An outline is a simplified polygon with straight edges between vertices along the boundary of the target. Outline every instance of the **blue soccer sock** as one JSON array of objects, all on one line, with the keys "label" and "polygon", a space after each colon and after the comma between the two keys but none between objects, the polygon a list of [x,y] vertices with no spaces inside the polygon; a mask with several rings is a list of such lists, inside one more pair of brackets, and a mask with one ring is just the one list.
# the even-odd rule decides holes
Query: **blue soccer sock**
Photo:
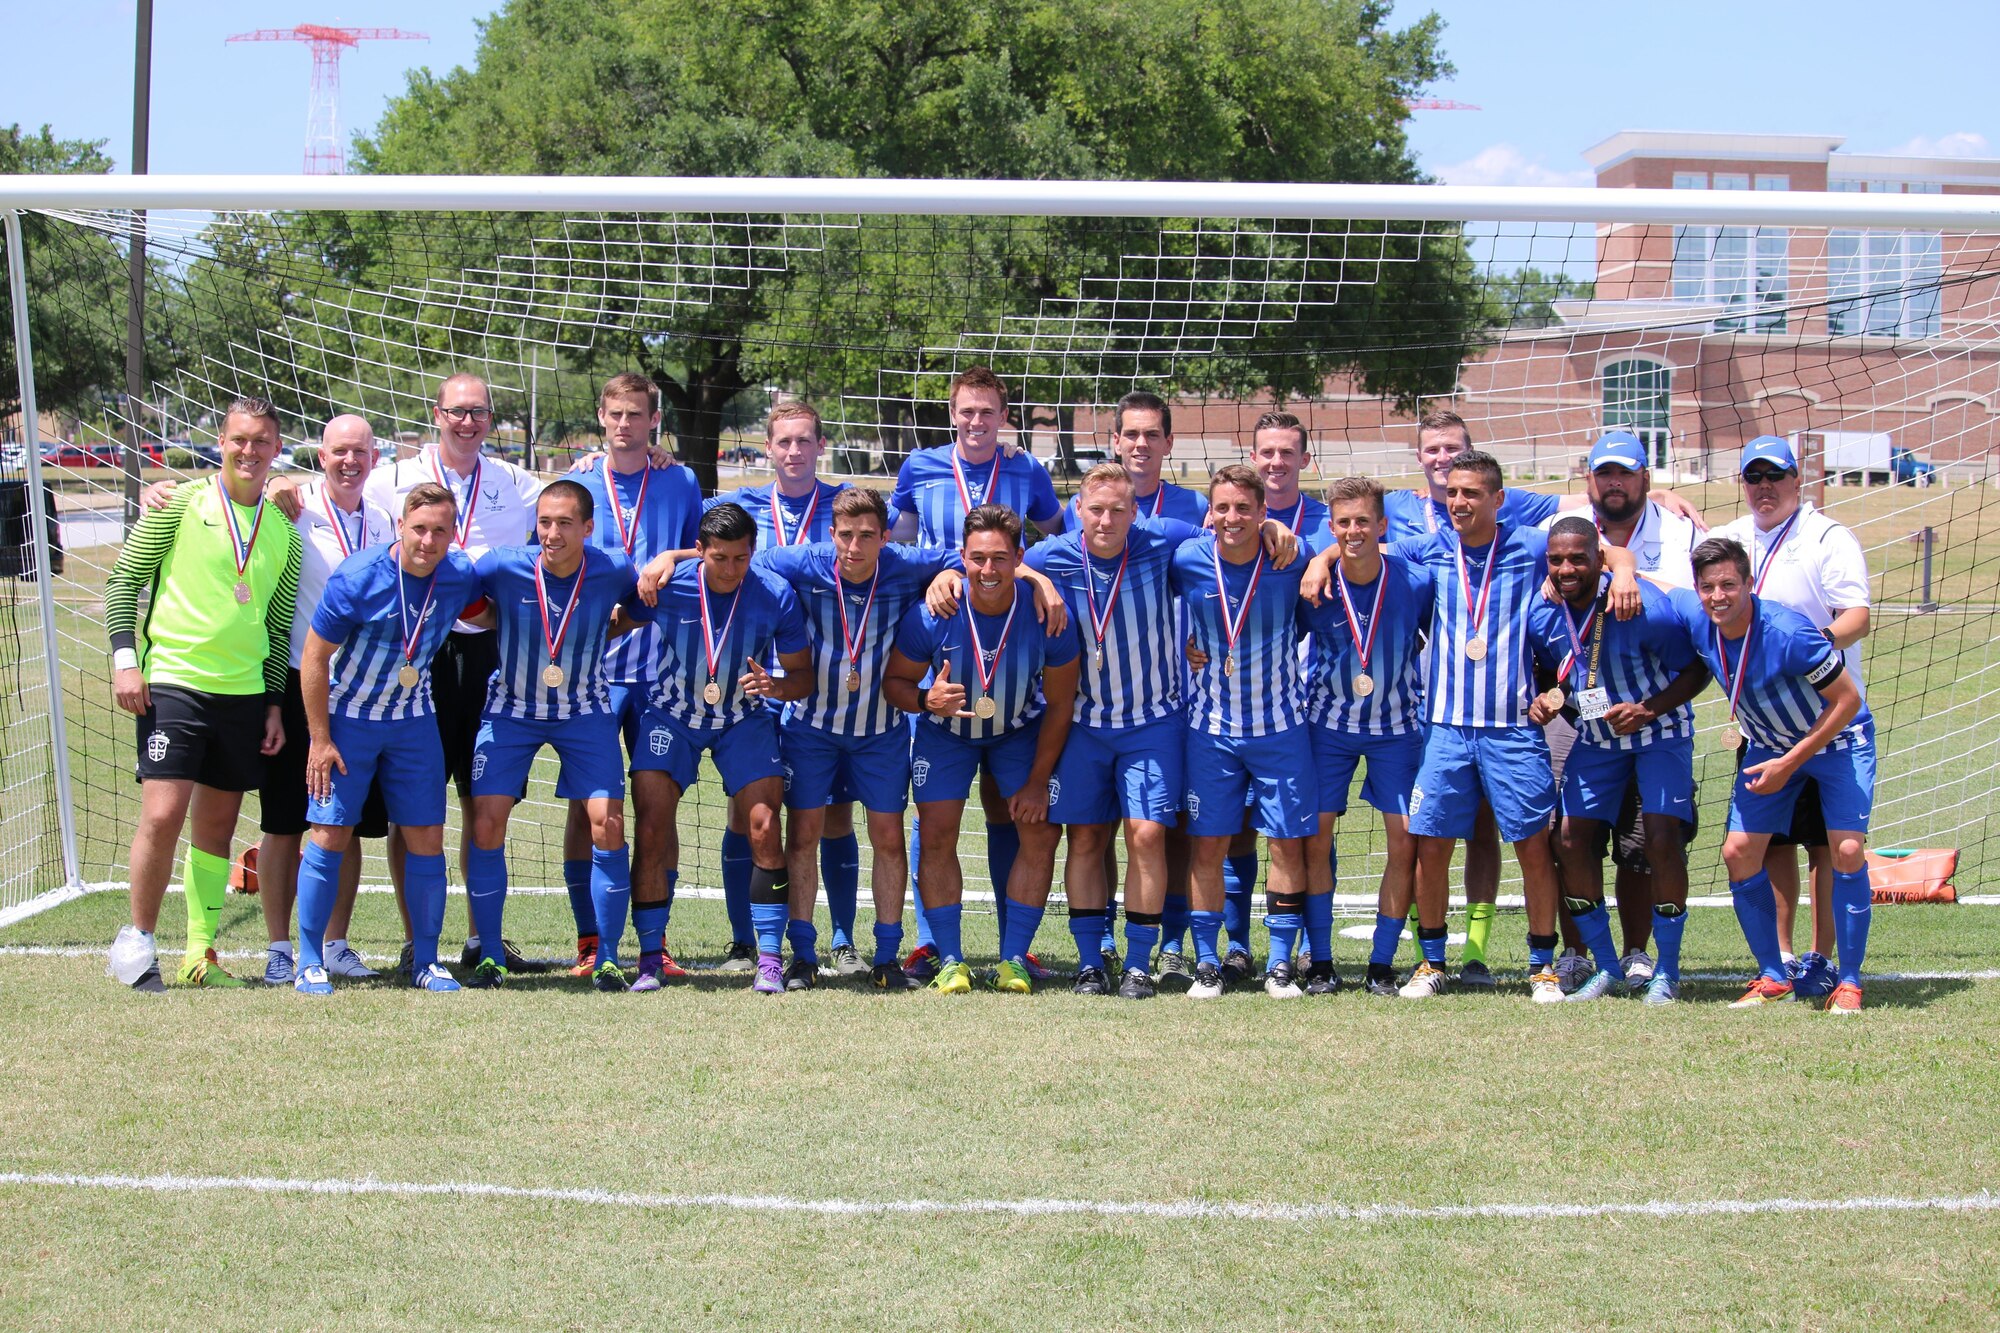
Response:
[{"label": "blue soccer sock", "polygon": [[590,859],[590,894],[594,909],[593,928],[599,939],[598,956],[599,965],[618,962],[618,948],[624,936],[631,896],[629,850],[623,843],[611,850],[594,848]]},{"label": "blue soccer sock", "polygon": [[1305,901],[1304,918],[1308,947],[1315,965],[1323,962],[1331,964],[1333,957],[1333,894],[1329,893],[1308,895]]},{"label": "blue soccer sock", "polygon": [[412,973],[419,973],[437,961],[439,935],[442,929],[447,897],[447,861],[442,853],[422,855],[411,852],[405,858],[405,889],[412,927]]},{"label": "blue soccer sock", "polygon": [[919,879],[921,860],[921,818],[913,815],[910,824],[908,854],[910,882],[910,900],[915,906],[918,947],[936,949],[936,944],[928,918],[923,910]]},{"label": "blue soccer sock", "polygon": [[1219,966],[1218,938],[1223,925],[1223,912],[1192,910],[1190,914],[1189,922],[1196,949],[1197,966],[1203,963]]},{"label": "blue soccer sock", "polygon": [[1303,900],[1299,895],[1273,893],[1267,894],[1265,923],[1269,937],[1268,964],[1274,967],[1280,963],[1289,964],[1295,951],[1297,939],[1301,929]]},{"label": "blue soccer sock", "polygon": [[894,965],[899,962],[904,935],[904,929],[900,921],[893,923],[885,923],[878,921],[873,925],[873,935],[875,946],[872,962],[874,966]]},{"label": "blue soccer sock", "polygon": [[963,905],[955,903],[936,907],[923,907],[922,912],[929,922],[935,945],[941,962],[963,961],[961,932]]},{"label": "blue soccer sock", "polygon": [[1223,865],[1224,896],[1223,927],[1231,946],[1249,952],[1254,893],[1258,876],[1258,862],[1255,853],[1227,857]]},{"label": "blue soccer sock", "polygon": [[1865,863],[1857,872],[1835,872],[1833,876],[1832,897],[1839,982],[1859,986],[1872,918],[1872,890],[1868,868]]},{"label": "blue soccer sock", "polygon": [[505,899],[508,887],[508,870],[504,848],[485,849],[475,846],[468,849],[466,856],[467,890],[473,929],[480,939],[481,961],[490,960],[504,967],[505,961],[502,934]]},{"label": "blue soccer sock", "polygon": [[[663,873],[665,884],[665,899],[661,905],[666,914],[661,919],[663,927],[670,922],[672,909],[676,897],[678,874],[677,869],[666,869]],[[747,889],[744,907],[747,912]]]},{"label": "blue soccer sock", "polygon": [[782,951],[788,915],[788,877],[784,867],[766,868],[753,863],[748,886],[748,909],[759,955],[779,956]]},{"label": "blue soccer sock", "polygon": [[1189,897],[1184,893],[1167,893],[1164,899],[1164,909],[1161,915],[1161,951],[1171,953],[1180,953],[1183,948],[1183,940],[1188,928],[1189,912]]},{"label": "blue soccer sock", "polygon": [[1105,915],[1104,909],[1088,909],[1071,907],[1068,916],[1068,924],[1077,952],[1079,969],[1097,966]]},{"label": "blue soccer sock", "polygon": [[1434,969],[1443,970],[1445,966],[1448,937],[1448,927],[1427,928],[1419,926],[1416,931],[1422,959]]},{"label": "blue soccer sock", "polygon": [[1685,907],[1669,905],[1656,905],[1653,910],[1652,927],[1657,955],[1656,972],[1674,980],[1679,980],[1682,942],[1687,919]]},{"label": "blue soccer sock", "polygon": [[1538,935],[1529,932],[1527,937],[1529,965],[1531,973],[1552,970],[1557,948],[1560,942],[1560,934]]},{"label": "blue soccer sock", "polygon": [[841,838],[822,838],[820,845],[821,878],[828,902],[831,921],[831,945],[835,948],[853,947],[860,869],[858,837],[851,831]]},{"label": "blue soccer sock", "polygon": [[1117,940],[1116,926],[1119,910],[1115,886],[1113,886],[1105,913],[1104,925],[1099,944],[1101,953],[1112,954],[1117,952]]},{"label": "blue soccer sock", "polygon": [[1151,913],[1135,912],[1128,910],[1125,915],[1126,967],[1144,971],[1150,969],[1153,952],[1160,934],[1160,915]]},{"label": "blue soccer sock", "polygon": [[642,959],[649,954],[659,954],[664,952],[664,934],[669,920],[669,908],[665,903],[635,904],[632,909],[632,921],[638,937],[638,947]]},{"label": "blue soccer sock", "polygon": [[1007,887],[1020,846],[1018,830],[1012,823],[988,823],[987,828],[987,858],[990,878],[995,898],[997,934],[1004,939],[1007,933],[1008,917],[1012,907],[1007,898]]},{"label": "blue soccer sock", "polygon": [[1584,944],[1592,956],[1599,971],[1608,972],[1623,981],[1624,971],[1613,940],[1605,903],[1602,899],[1592,900],[1565,897],[1564,904]]},{"label": "blue soccer sock", "polygon": [[1045,908],[1011,901],[1008,906],[1005,934],[1002,938],[1001,955],[1003,959],[1021,958],[1032,952],[1035,936],[1045,916]]},{"label": "blue soccer sock", "polygon": [[339,870],[343,858],[341,853],[328,851],[309,838],[305,840],[296,882],[296,905],[299,935],[298,969],[324,966],[324,934],[338,894]]},{"label": "blue soccer sock", "polygon": [[568,895],[577,934],[582,937],[598,933],[597,914],[593,893],[592,858],[564,859],[562,863],[563,879]]},{"label": "blue soccer sock", "polygon": [[1788,979],[1778,939],[1776,909],[1772,886],[1768,874],[1760,867],[1750,878],[1742,881],[1732,880],[1730,886],[1735,911],[1741,928],[1762,976],[1781,982]]},{"label": "blue soccer sock", "polygon": [[794,918],[789,919],[786,929],[786,935],[795,960],[815,968],[820,964],[817,949],[818,935],[815,921],[811,918]]},{"label": "blue soccer sock", "polygon": [[749,944],[755,936],[749,894],[753,864],[748,834],[725,830],[721,840],[721,871],[726,911],[730,924],[732,943]]},{"label": "blue soccer sock", "polygon": [[[1404,926],[1404,920],[1378,913],[1373,932],[1369,962],[1371,966],[1390,967],[1394,964]],[[1440,948],[1438,961],[1442,962],[1443,952]]]}]

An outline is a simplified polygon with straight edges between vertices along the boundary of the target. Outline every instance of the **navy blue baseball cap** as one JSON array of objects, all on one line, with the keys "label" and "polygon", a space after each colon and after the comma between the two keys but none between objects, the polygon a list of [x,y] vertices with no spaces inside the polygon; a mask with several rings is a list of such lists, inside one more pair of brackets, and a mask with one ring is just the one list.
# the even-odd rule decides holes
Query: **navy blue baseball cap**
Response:
[{"label": "navy blue baseball cap", "polygon": [[1739,474],[1746,472],[1756,463],[1761,462],[1772,464],[1786,471],[1797,472],[1798,463],[1791,445],[1785,438],[1773,435],[1762,435],[1751,440],[1743,449],[1739,467]]},{"label": "navy blue baseball cap", "polygon": [[1647,452],[1645,446],[1635,435],[1627,431],[1609,431],[1598,439],[1588,456],[1588,469],[1593,472],[1604,466],[1616,464],[1632,471],[1639,471],[1648,469]]}]

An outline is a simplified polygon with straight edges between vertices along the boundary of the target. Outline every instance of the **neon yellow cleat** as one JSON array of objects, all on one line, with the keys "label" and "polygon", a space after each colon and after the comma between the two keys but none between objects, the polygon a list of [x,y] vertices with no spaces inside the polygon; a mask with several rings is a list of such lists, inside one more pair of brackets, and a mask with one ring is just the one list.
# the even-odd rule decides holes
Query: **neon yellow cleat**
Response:
[{"label": "neon yellow cleat", "polygon": [[243,988],[248,984],[233,976],[221,967],[215,949],[209,948],[202,956],[186,959],[177,974],[177,983],[182,986],[224,989]]},{"label": "neon yellow cleat", "polygon": [[973,988],[970,968],[963,961],[953,960],[943,966],[931,984],[931,989],[946,994],[969,994]]},{"label": "neon yellow cleat", "polygon": [[1001,961],[993,983],[995,990],[1010,993],[1029,994],[1032,990],[1032,979],[1024,963],[1016,958]]}]

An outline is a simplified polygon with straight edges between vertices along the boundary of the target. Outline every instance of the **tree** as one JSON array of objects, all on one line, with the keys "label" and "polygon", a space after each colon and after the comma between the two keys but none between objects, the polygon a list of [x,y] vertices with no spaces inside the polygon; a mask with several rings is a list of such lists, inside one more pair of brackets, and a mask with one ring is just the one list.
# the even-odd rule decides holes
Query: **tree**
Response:
[{"label": "tree", "polygon": [[1530,265],[1506,274],[1491,275],[1485,282],[1487,295],[1494,308],[1493,322],[1504,329],[1529,330],[1549,327],[1559,322],[1553,303],[1564,300],[1590,300],[1594,294],[1594,282],[1581,280],[1560,272],[1547,274]]},{"label": "tree", "polygon": [[[43,215],[27,211],[21,215],[37,401],[42,412],[85,413],[95,408],[97,392],[119,384],[124,354],[125,267],[121,249],[105,234],[57,224]],[[45,124],[38,133],[25,133],[18,124],[0,128],[0,174],[104,174],[112,168],[101,141],[57,140]],[[17,364],[12,302],[0,298],[0,365]],[[18,382],[10,372],[0,384],[0,417],[12,417],[21,407]],[[0,274],[6,271],[5,255],[0,253]]]},{"label": "tree", "polygon": [[[1378,0],[904,0],[514,0],[484,26],[474,68],[415,73],[350,160],[373,173],[772,175],[1400,182],[1422,180],[1404,137],[1405,97],[1448,74],[1434,14],[1395,30]],[[525,303],[482,315],[484,333],[591,329],[572,357],[580,373],[640,365],[663,390],[683,453],[708,487],[726,408],[750,386],[770,382],[857,407],[856,417],[917,444],[943,427],[937,396],[957,363],[987,359],[1056,413],[1141,382],[1169,391],[1309,394],[1338,372],[1402,402],[1450,389],[1469,339],[1487,318],[1456,232],[1327,224],[1197,228],[1151,220],[900,218],[808,219],[679,219],[671,290],[659,289],[659,229],[643,220],[608,220],[587,264],[554,262],[520,275]],[[413,287],[457,269],[490,272],[533,248],[550,219],[524,216],[475,220],[344,219],[315,222],[311,245],[322,271],[370,292]],[[1131,286],[1105,281],[1133,256],[1153,255],[1160,271]],[[425,337],[443,344],[460,312],[426,311]],[[1241,283],[1238,247],[1259,248],[1257,283]],[[1162,312],[1161,283],[1177,294]]]}]

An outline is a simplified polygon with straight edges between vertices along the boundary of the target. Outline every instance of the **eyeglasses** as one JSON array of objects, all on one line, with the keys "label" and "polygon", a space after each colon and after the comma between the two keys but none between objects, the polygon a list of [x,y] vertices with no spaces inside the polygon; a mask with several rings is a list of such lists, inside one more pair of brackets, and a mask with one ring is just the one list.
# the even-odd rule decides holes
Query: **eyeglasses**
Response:
[{"label": "eyeglasses", "polygon": [[453,421],[486,421],[492,417],[492,408],[485,406],[440,406],[438,411]]},{"label": "eyeglasses", "polygon": [[1795,474],[1790,470],[1759,470],[1742,473],[1742,480],[1747,485],[1772,485]]}]

